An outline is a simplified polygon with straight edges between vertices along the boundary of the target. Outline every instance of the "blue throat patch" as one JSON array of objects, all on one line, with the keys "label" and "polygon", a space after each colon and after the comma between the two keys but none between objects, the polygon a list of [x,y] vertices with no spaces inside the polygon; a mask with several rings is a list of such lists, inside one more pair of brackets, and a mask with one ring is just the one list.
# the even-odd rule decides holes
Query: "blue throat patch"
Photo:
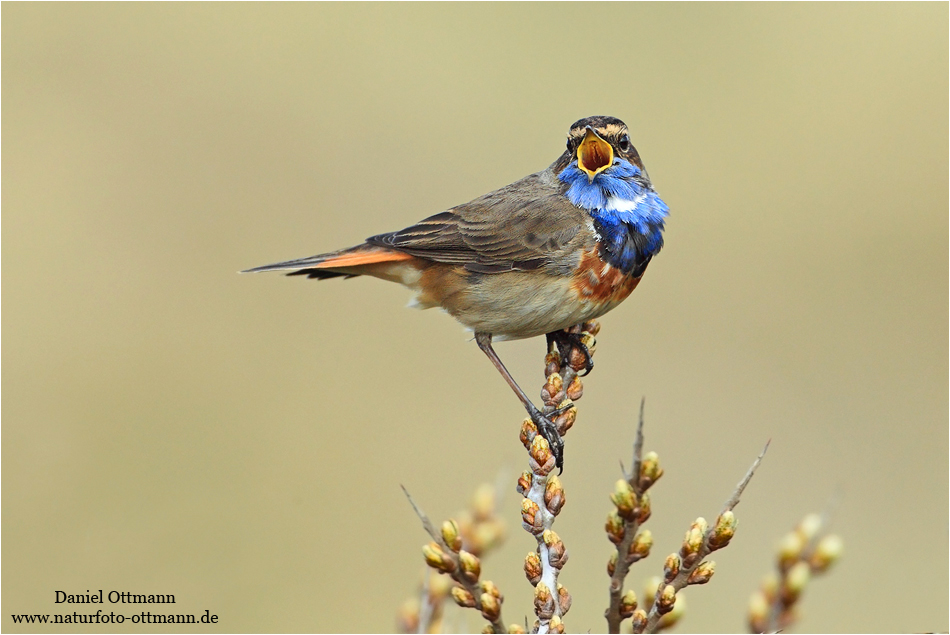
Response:
[{"label": "blue throat patch", "polygon": [[641,170],[627,160],[615,157],[612,165],[589,181],[587,174],[578,168],[576,160],[561,172],[558,178],[569,186],[566,195],[572,204],[589,212],[594,222],[595,228],[601,236],[601,257],[607,262],[625,273],[640,277],[650,260],[663,246],[664,219],[668,216],[669,208],[651,187],[643,184],[639,178]]}]

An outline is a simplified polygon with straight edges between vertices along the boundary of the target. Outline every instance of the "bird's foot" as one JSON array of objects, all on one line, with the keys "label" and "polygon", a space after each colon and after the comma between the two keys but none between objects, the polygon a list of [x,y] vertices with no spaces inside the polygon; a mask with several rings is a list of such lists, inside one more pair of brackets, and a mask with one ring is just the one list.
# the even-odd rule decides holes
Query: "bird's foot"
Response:
[{"label": "bird's foot", "polygon": [[561,359],[562,366],[575,365],[571,362],[575,360],[575,351],[581,355],[583,360],[584,376],[588,375],[594,366],[591,353],[584,341],[583,334],[564,329],[545,334],[550,348],[552,342],[556,345]]},{"label": "bird's foot", "polygon": [[564,441],[556,426],[551,420],[574,406],[571,404],[551,412],[547,416],[532,405],[527,410],[532,421],[535,425],[538,431],[548,443],[555,458],[555,465],[559,470],[559,474],[563,473],[564,453]]}]

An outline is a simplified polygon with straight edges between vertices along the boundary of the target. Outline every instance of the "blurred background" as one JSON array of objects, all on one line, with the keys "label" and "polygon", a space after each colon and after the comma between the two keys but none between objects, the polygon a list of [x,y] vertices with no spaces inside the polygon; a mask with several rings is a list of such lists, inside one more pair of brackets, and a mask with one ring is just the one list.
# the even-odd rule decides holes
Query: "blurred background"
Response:
[{"label": "blurred background", "polygon": [[[3,332],[2,531],[4,632],[19,632],[8,614],[61,612],[54,590],[176,594],[176,611],[219,614],[216,631],[387,631],[421,578],[424,532],[400,490],[402,483],[436,522],[462,510],[478,483],[502,480],[509,541],[483,564],[505,595],[504,620],[515,623],[534,613],[520,563],[535,541],[521,530],[515,479],[527,462],[517,437],[523,410],[467,333],[443,313],[405,309],[408,291],[374,279],[317,282],[274,275],[238,276],[239,269],[352,245],[373,234],[402,227],[548,166],[561,152],[569,124],[586,115],[607,114],[623,118],[658,190],[671,208],[665,247],[632,297],[603,319],[596,363],[567,443],[566,506],[555,527],[572,555],[560,579],[575,599],[566,621],[569,631],[605,631],[608,496],[630,454],[639,399],[646,397],[646,447],[658,452],[667,474],[653,490],[654,557],[634,566],[627,584],[639,591],[696,516],[714,517],[766,440],[773,444],[737,511],[741,526],[709,585],[690,590],[682,631],[740,631],[749,595],[770,568],[776,541],[804,515],[838,501],[832,522],[847,551],[836,569],[808,586],[796,631],[948,631],[948,8],[946,4],[383,4],[42,4],[5,4],[2,25]],[[499,345],[499,353],[531,396],[542,387],[543,338]],[[452,616],[456,628],[479,631],[483,621],[472,612]],[[84,630],[150,631],[126,625]]]}]

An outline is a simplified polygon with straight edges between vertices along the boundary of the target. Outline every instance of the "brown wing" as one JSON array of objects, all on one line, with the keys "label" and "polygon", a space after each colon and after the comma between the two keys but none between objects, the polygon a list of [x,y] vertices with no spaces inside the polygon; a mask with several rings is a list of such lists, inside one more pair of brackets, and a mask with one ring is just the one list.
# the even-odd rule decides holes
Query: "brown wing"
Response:
[{"label": "brown wing", "polygon": [[396,249],[431,261],[461,265],[471,271],[491,273],[515,270],[532,270],[548,265],[562,265],[578,252],[572,246],[583,241],[589,216],[583,211],[573,206],[562,193],[551,175],[538,173],[467,203],[428,218],[406,229],[369,238],[367,243]]}]

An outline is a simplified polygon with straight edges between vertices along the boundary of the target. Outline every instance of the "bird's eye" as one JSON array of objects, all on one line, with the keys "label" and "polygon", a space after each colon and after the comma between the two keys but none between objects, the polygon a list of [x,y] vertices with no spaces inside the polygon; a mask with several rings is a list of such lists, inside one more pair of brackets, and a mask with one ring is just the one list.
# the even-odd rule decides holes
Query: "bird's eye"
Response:
[{"label": "bird's eye", "polygon": [[631,146],[629,137],[626,133],[618,140],[618,148],[621,152],[625,153],[629,151]]},{"label": "bird's eye", "polygon": [[566,143],[566,147],[569,152],[573,151],[572,150],[572,143],[570,138],[568,138]]}]

